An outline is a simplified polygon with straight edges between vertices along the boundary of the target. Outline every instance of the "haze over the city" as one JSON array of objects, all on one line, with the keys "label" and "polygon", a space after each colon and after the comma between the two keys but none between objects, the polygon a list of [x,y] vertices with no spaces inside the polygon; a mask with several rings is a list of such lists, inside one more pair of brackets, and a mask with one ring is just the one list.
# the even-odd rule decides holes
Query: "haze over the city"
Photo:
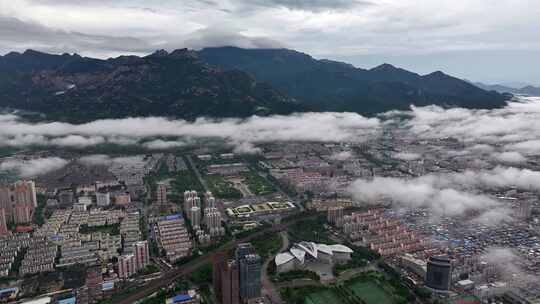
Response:
[{"label": "haze over the city", "polygon": [[539,56],[540,2],[532,0],[471,1],[387,0],[251,0],[117,1],[90,0],[86,1],[29,0],[9,1],[0,1],[0,53],[23,51],[28,48],[55,53],[74,52],[87,56],[105,57],[129,54],[145,55],[157,49],[195,48],[230,45],[248,48],[266,48],[285,47],[308,53],[316,57],[346,61],[360,67],[368,68],[387,62],[423,74],[438,70],[472,81],[521,85],[527,84],[540,85]]}]

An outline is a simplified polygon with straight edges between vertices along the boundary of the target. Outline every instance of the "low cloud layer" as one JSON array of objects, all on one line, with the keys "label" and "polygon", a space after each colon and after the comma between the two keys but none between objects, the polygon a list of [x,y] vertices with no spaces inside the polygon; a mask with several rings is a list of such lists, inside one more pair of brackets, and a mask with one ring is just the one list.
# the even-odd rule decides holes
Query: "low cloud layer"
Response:
[{"label": "low cloud layer", "polygon": [[482,260],[494,265],[502,279],[508,282],[512,285],[519,285],[523,283],[538,283],[539,277],[525,271],[526,260],[510,248],[504,247],[491,247],[486,249],[484,253],[481,257]]},{"label": "low cloud layer", "polygon": [[48,158],[39,158],[27,160],[11,160],[4,161],[0,163],[0,172],[5,171],[13,172],[23,178],[28,178],[33,177],[47,173],[62,168],[67,165],[68,161],[64,159],[56,157],[52,157]]},{"label": "low cloud layer", "polygon": [[[377,177],[372,180],[365,180],[361,179],[356,181],[350,186],[349,190],[353,197],[363,203],[375,203],[381,200],[390,200],[396,208],[428,208],[433,216],[460,216],[471,212],[475,212],[479,213],[477,220],[487,224],[497,224],[501,220],[510,220],[510,211],[505,208],[497,201],[485,195],[475,194],[449,187],[443,188],[439,187],[433,180],[423,179],[416,179],[408,180],[396,178],[381,177]],[[497,212],[489,212],[497,209]]]},{"label": "low cloud layer", "polygon": [[349,191],[355,199],[365,203],[375,203],[381,200],[390,200],[395,207],[416,208],[429,208],[434,216],[461,216],[472,212],[477,214],[475,220],[485,224],[498,224],[502,221],[511,221],[511,211],[509,206],[493,197],[474,192],[483,189],[507,189],[511,187],[527,191],[540,191],[540,172],[526,169],[499,167],[492,170],[483,170],[477,171],[469,170],[459,173],[437,174],[430,174],[415,178],[408,179],[387,177],[376,177],[371,180],[360,179],[351,184]]},{"label": "low cloud layer", "polygon": [[505,163],[509,163],[513,164],[524,163],[527,161],[527,158],[525,157],[520,153],[515,151],[511,151],[509,152],[505,152],[494,154],[494,158],[499,161]]},{"label": "low cloud layer", "polygon": [[518,152],[526,154],[540,154],[540,97],[530,97],[528,98],[520,98],[520,102],[511,102],[506,108],[490,110],[475,110],[459,108],[445,109],[437,106],[417,107],[411,107],[412,112],[407,113],[410,117],[403,122],[413,133],[421,138],[434,139],[449,137],[455,138],[466,143],[476,143],[485,146],[494,144],[504,145],[505,150]]},{"label": "low cloud layer", "polygon": [[355,113],[305,113],[287,116],[253,117],[246,119],[231,119],[215,120],[202,118],[192,122],[181,120],[172,120],[156,117],[101,120],[79,125],[58,122],[44,123],[31,123],[21,120],[18,116],[10,114],[0,115],[0,146],[24,147],[32,145],[43,146],[74,147],[83,148],[105,143],[126,144],[138,144],[151,150],[172,148],[184,146],[197,139],[220,139],[232,144],[238,151],[254,151],[256,143],[283,141],[317,141],[321,142],[362,141],[377,134],[380,124],[379,119],[367,118]]}]

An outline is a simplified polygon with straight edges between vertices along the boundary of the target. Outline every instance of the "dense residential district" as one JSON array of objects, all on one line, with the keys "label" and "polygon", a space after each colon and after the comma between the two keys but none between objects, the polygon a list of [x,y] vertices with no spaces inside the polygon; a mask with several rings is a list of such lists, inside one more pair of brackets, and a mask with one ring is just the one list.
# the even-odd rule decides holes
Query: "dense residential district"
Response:
[{"label": "dense residential district", "polygon": [[[539,282],[534,276],[540,265],[540,248],[537,193],[514,188],[485,189],[485,194],[506,202],[512,210],[514,220],[491,226],[479,221],[467,221],[476,214],[438,214],[436,219],[426,207],[394,208],[390,199],[363,200],[350,194],[351,183],[357,178],[372,179],[376,177],[415,177],[432,172],[459,172],[471,166],[474,160],[436,152],[456,150],[458,143],[450,139],[440,139],[420,145],[412,139],[393,135],[373,142],[332,144],[312,143],[281,143],[263,145],[258,155],[237,155],[218,148],[199,148],[190,150],[149,154],[84,154],[80,151],[54,151],[71,162],[61,168],[25,179],[4,171],[0,191],[0,303],[68,304],[73,303],[211,303],[234,304],[245,303],[370,304],[431,303],[540,303]],[[54,153],[47,151],[19,151],[0,160],[25,162]],[[422,154],[422,158],[410,157],[413,153]]]}]

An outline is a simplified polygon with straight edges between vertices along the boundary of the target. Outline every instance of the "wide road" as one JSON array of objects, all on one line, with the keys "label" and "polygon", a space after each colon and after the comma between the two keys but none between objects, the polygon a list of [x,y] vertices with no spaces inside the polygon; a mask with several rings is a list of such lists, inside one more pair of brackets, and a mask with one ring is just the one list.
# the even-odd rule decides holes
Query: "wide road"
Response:
[{"label": "wide road", "polygon": [[269,232],[278,232],[286,230],[286,228],[301,220],[315,217],[318,215],[308,214],[300,214],[293,220],[289,222],[267,228],[240,239],[229,242],[209,253],[203,256],[197,258],[165,273],[161,279],[153,281],[146,285],[140,287],[140,289],[128,295],[116,303],[123,304],[132,304],[149,296],[158,291],[160,288],[168,286],[181,277],[186,276],[190,274],[207,263],[213,262],[212,261],[214,254],[220,251],[227,251],[235,248],[238,244],[248,242],[261,236]]},{"label": "wide road", "polygon": [[262,270],[262,279],[263,293],[270,299],[272,304],[282,304],[284,303],[275,285],[272,281],[268,273],[268,264],[274,262],[276,255],[284,251],[289,248],[289,239],[286,231],[281,231],[280,234],[282,241],[282,247],[278,250],[277,254],[271,256],[264,262]]},{"label": "wide road", "polygon": [[206,191],[210,191],[210,190],[206,181],[202,176],[199,171],[191,155],[186,155],[187,160],[188,160],[191,171],[195,174],[197,178],[205,190]]}]

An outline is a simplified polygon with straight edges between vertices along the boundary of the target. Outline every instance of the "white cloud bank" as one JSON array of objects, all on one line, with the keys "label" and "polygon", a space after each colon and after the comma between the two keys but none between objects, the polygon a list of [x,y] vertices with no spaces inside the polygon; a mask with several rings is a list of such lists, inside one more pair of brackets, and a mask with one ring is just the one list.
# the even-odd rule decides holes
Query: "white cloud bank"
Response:
[{"label": "white cloud bank", "polygon": [[415,179],[409,180],[394,178],[377,177],[369,181],[360,179],[351,184],[349,190],[355,199],[367,203],[374,203],[382,199],[390,200],[394,207],[419,208],[428,208],[433,216],[460,216],[466,213],[475,212],[479,213],[478,220],[486,224],[497,224],[502,220],[510,220],[510,212],[497,201],[487,196],[483,195],[475,194],[452,188],[440,188],[433,180],[423,179]]},{"label": "white cloud bank", "polygon": [[376,177],[372,180],[358,179],[350,185],[349,191],[355,199],[365,203],[374,203],[380,200],[387,200],[392,201],[395,207],[418,208],[429,208],[434,216],[459,216],[471,213],[476,213],[476,220],[485,224],[498,224],[504,220],[511,221],[511,210],[502,202],[493,197],[482,194],[471,192],[473,190],[489,188],[493,189],[513,187],[524,190],[540,191],[540,172],[525,169],[498,167],[492,170],[473,171],[469,170],[460,173],[442,174],[430,174],[420,177],[408,179],[385,177]]},{"label": "white cloud bank", "polygon": [[80,157],[77,161],[85,165],[90,166],[96,166],[100,165],[107,166],[117,165],[122,166],[132,166],[141,164],[143,161],[142,156],[131,156],[111,157],[107,155],[99,154],[95,154],[91,155]]},{"label": "white cloud bank", "polygon": [[8,146],[21,147],[32,145],[44,146],[75,147],[83,148],[104,143],[129,144],[137,143],[149,149],[165,149],[183,146],[193,140],[213,138],[222,140],[235,146],[238,151],[253,151],[254,145],[258,143],[280,141],[316,141],[321,142],[362,141],[378,132],[380,121],[374,118],[367,118],[355,113],[305,113],[286,116],[279,116],[261,117],[255,116],[245,119],[224,119],[218,120],[203,118],[197,119],[194,123],[183,120],[172,120],[158,117],[115,119],[100,120],[78,125],[58,122],[40,123],[31,123],[21,120],[18,116],[11,114],[0,115],[0,146]]},{"label": "white cloud bank", "polygon": [[475,110],[459,108],[445,109],[437,106],[411,107],[410,118],[404,121],[404,125],[420,138],[433,139],[452,137],[467,143],[477,143],[483,145],[476,148],[490,149],[487,145],[496,144],[505,145],[506,150],[527,153],[540,153],[540,97],[519,98],[521,102],[512,102],[507,106],[501,109],[487,110]]},{"label": "white cloud bank", "polygon": [[527,264],[525,259],[510,248],[504,247],[489,247],[480,258],[493,265],[494,265],[498,272],[504,280],[508,281],[511,285],[518,284],[529,282],[536,283],[540,279],[537,274],[532,274],[525,271],[525,268]]},{"label": "white cloud bank", "polygon": [[19,175],[20,177],[25,178],[35,177],[52,171],[60,169],[67,165],[68,161],[64,159],[56,157],[51,157],[47,158],[39,158],[27,160],[8,160],[0,163],[0,172],[5,171],[12,171]]}]

